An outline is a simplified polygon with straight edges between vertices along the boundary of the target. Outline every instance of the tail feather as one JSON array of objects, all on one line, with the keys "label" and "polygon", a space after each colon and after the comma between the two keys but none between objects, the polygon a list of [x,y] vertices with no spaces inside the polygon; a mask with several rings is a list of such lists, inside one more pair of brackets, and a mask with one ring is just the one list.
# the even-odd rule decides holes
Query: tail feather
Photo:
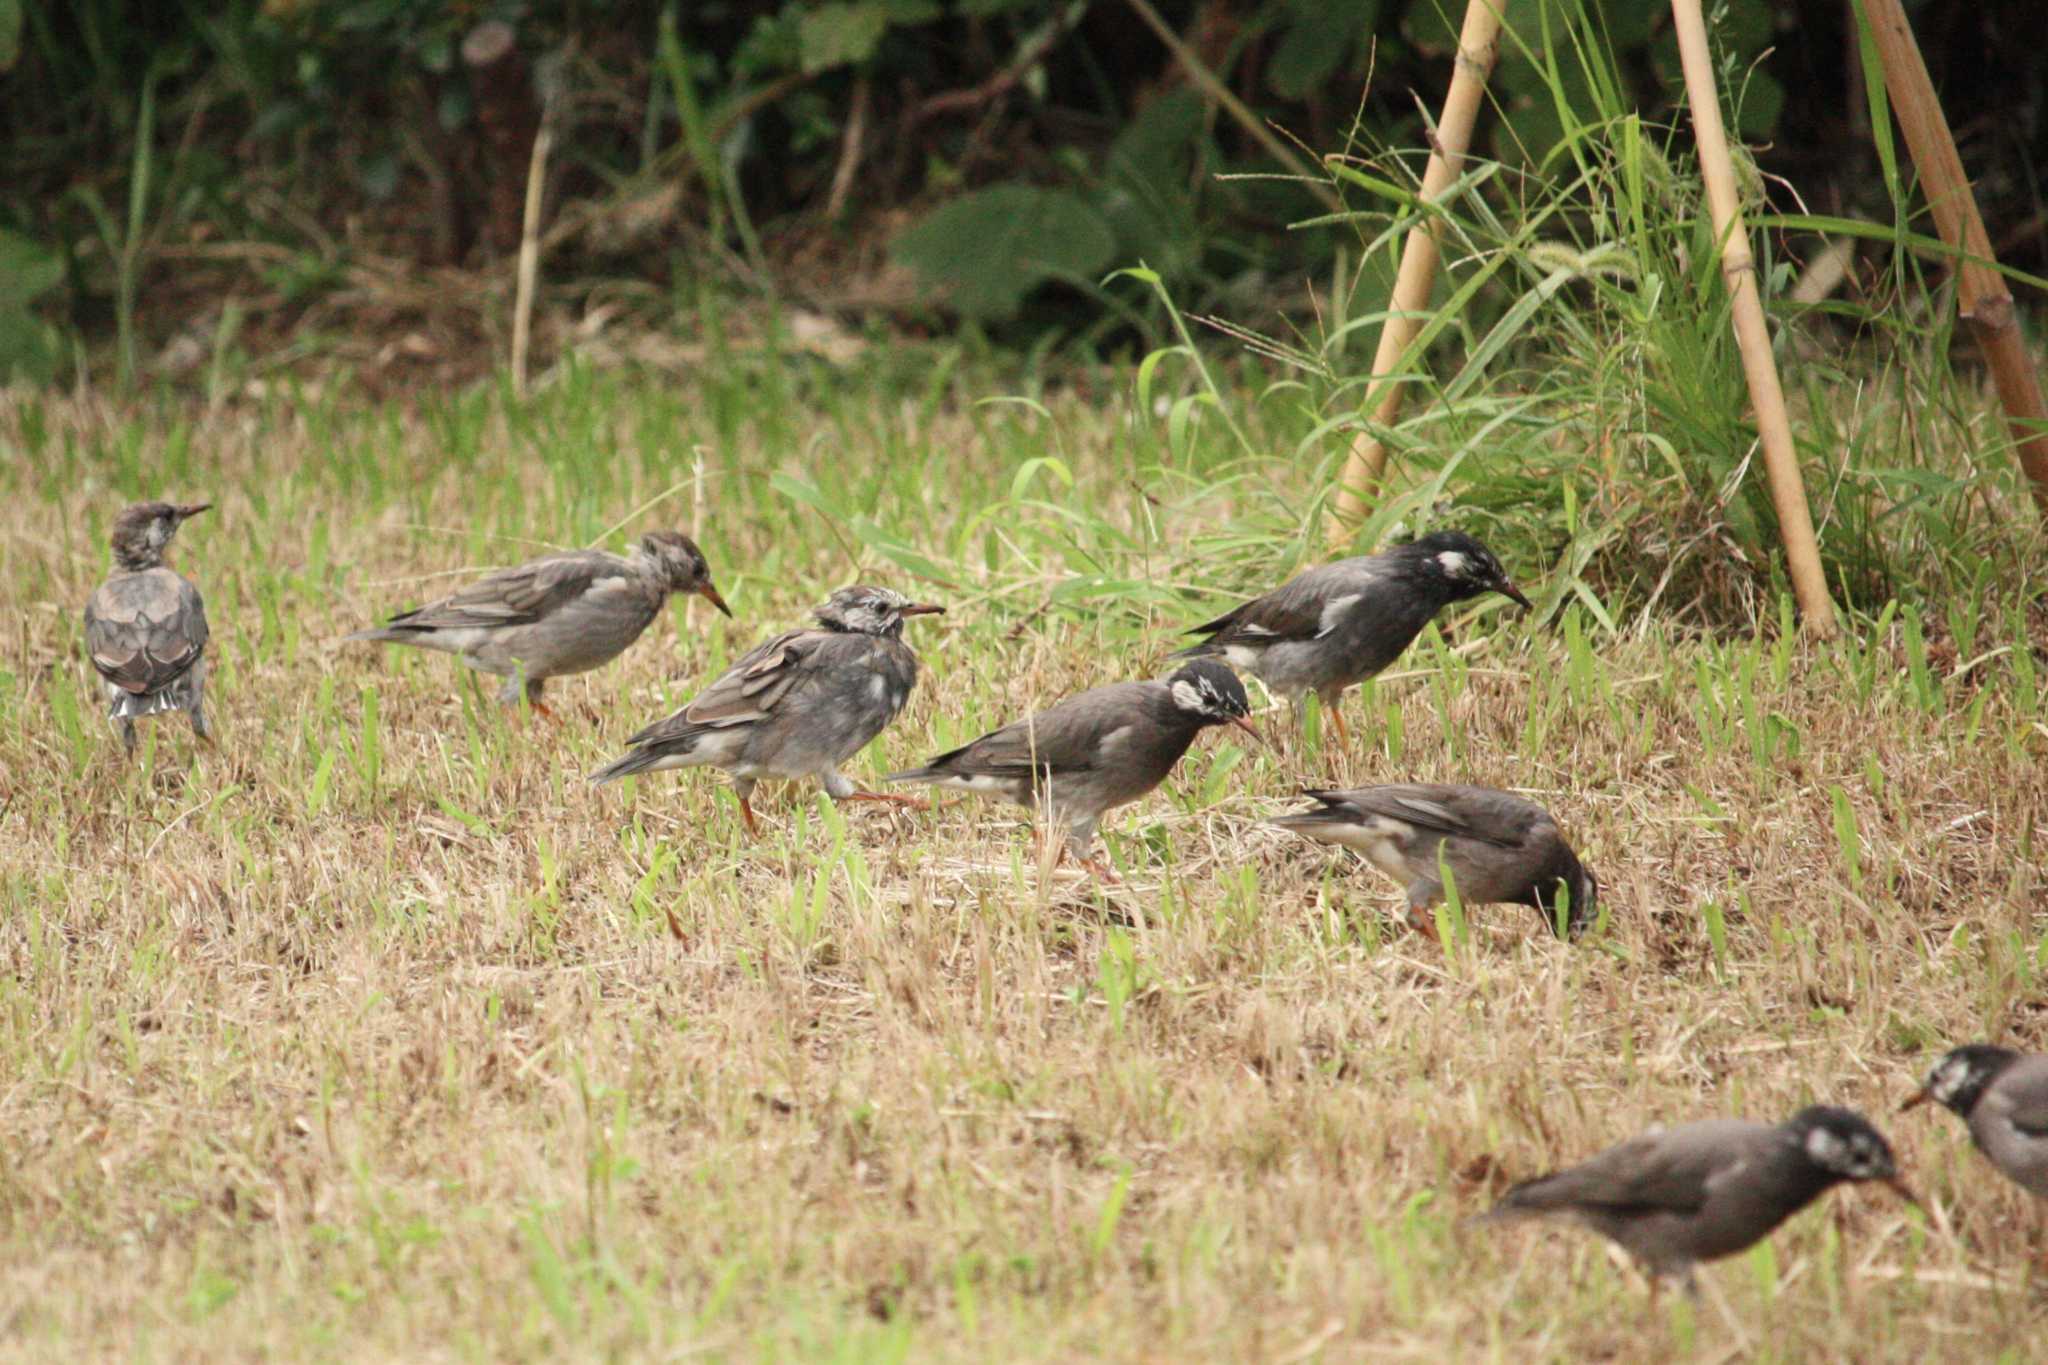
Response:
[{"label": "tail feather", "polygon": [[110,713],[113,719],[128,719],[167,713],[181,709],[180,703],[166,690],[147,693],[136,693],[120,690],[113,698]]},{"label": "tail feather", "polygon": [[1173,652],[1169,657],[1176,659],[1187,659],[1217,657],[1223,657],[1226,651],[1213,639],[1206,639]]},{"label": "tail feather", "polygon": [[592,786],[603,785],[649,769],[665,755],[661,751],[651,748],[640,748],[632,751],[590,775],[587,781]]},{"label": "tail feather", "polygon": [[935,766],[928,765],[923,767],[899,771],[885,775],[883,781],[890,783],[927,783],[939,780],[947,775],[944,770]]},{"label": "tail feather", "polygon": [[408,638],[408,634],[388,627],[376,627],[354,632],[342,638],[342,643],[365,642],[391,642]]}]

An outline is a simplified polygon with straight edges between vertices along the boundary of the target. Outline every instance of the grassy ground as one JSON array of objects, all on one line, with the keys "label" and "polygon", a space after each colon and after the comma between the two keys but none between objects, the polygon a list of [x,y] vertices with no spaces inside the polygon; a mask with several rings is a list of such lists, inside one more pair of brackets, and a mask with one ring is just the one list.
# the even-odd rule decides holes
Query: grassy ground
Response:
[{"label": "grassy ground", "polygon": [[[2017,592],[1862,620],[1842,644],[1809,648],[1776,627],[1718,635],[1565,606],[1543,630],[1487,604],[1450,618],[1353,706],[1350,750],[1289,732],[1280,754],[1206,740],[1161,794],[1111,822],[1122,890],[1037,872],[1015,814],[970,801],[907,817],[770,795],[768,837],[750,846],[715,774],[675,774],[592,793],[581,777],[733,655],[856,575],[949,601],[952,614],[911,628],[929,671],[905,717],[853,766],[869,779],[1077,687],[1157,671],[1175,631],[1301,554],[1312,483],[1292,462],[1244,463],[1130,411],[1119,391],[975,407],[946,374],[867,387],[768,367],[720,372],[689,389],[578,374],[530,408],[482,392],[371,412],[315,395],[117,415],[86,401],[7,399],[0,513],[0,896],[0,1332],[16,1357],[1330,1359],[1721,1357],[2023,1359],[2048,1330],[2024,1197],[1991,1175],[1949,1116],[1890,1112],[1944,1044],[1993,1035],[2041,1046],[2048,947],[2048,664]],[[1709,1279],[1731,1307],[1648,1306],[1635,1276],[1577,1233],[1460,1229],[1502,1187],[1658,1122],[1722,1113],[1774,1119],[1813,1099],[1860,1107],[1890,1133],[1927,1216],[1874,1191],[1839,1191]],[[331,642],[464,570],[591,539],[664,492],[629,528],[694,523],[739,621],[681,602],[621,662],[558,687],[559,727],[476,703],[445,659]],[[1449,956],[1396,928],[1394,889],[1359,865],[1261,827],[1298,783],[1467,778],[1532,792],[1556,811],[1604,882],[1609,916],[1588,945],[1563,948],[1517,907],[1483,908]],[[121,502],[158,493],[216,499],[173,550],[213,617],[215,750],[164,723],[131,768],[102,724],[76,621]],[[1575,594],[1553,560],[1511,543],[1505,557],[1547,608]]]}]

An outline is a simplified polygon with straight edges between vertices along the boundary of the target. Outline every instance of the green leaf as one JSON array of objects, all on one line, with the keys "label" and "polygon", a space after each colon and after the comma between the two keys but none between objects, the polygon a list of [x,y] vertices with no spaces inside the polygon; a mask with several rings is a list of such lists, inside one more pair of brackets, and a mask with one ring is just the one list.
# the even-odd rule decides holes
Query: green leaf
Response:
[{"label": "green leaf", "polygon": [[1267,68],[1267,82],[1275,93],[1289,99],[1305,99],[1315,95],[1353,51],[1358,42],[1375,32],[1381,0],[1295,0],[1287,6],[1291,19]]},{"label": "green leaf", "polygon": [[874,54],[891,21],[889,5],[870,0],[866,3],[833,3],[822,5],[802,16],[799,33],[802,69],[807,73],[814,73],[842,65],[864,62]]},{"label": "green leaf", "polygon": [[1001,185],[955,198],[898,236],[891,246],[892,257],[944,292],[950,305],[964,315],[988,318],[1012,317],[1026,294],[1049,278],[1093,276],[1106,266],[1115,252],[1115,236],[1100,214],[1076,193],[1017,185]]},{"label": "green leaf", "polygon": [[25,10],[21,0],[0,0],[0,72],[4,72],[13,66],[20,54],[20,35],[24,20]]},{"label": "green leaf", "polygon": [[[63,260],[58,252],[22,234],[0,229],[0,308],[19,307],[26,305],[61,282],[64,272]],[[4,56],[4,22],[0,22],[0,56]],[[4,21],[4,12],[11,0],[0,0],[0,21]],[[0,69],[5,69],[6,61],[0,60]]]}]

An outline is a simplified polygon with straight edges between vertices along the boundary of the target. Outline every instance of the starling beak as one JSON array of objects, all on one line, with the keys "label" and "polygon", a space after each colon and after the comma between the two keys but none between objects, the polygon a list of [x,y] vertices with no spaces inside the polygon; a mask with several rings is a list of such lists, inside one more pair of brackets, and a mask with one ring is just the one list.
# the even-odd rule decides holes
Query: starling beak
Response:
[{"label": "starling beak", "polygon": [[708,601],[727,618],[732,618],[733,614],[726,601],[708,579],[695,589],[696,594]]}]

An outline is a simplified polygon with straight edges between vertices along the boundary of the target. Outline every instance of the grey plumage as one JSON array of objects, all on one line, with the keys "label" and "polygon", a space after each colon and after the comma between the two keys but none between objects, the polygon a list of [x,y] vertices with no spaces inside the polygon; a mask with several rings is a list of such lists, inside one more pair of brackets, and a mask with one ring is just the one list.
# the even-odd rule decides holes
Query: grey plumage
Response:
[{"label": "grey plumage", "polygon": [[1486,1217],[1493,1220],[1544,1215],[1569,1215],[1626,1249],[1654,1276],[1673,1276],[1691,1288],[1694,1264],[1733,1254],[1754,1244],[1833,1185],[1843,1181],[1881,1180],[1907,1200],[1917,1202],[1898,1178],[1890,1144],[1860,1115],[1845,1109],[1815,1105],[1776,1125],[1734,1120],[1707,1120],[1654,1130],[1609,1149],[1577,1166],[1512,1187]]},{"label": "grey plumage", "polygon": [[1974,1144],[1998,1170],[2037,1198],[2048,1201],[2048,1055],[2022,1053],[1997,1046],[1974,1044],[1953,1049],[1932,1067],[1923,1088],[1902,1106],[1908,1109],[1932,1099],[1964,1119]]},{"label": "grey plumage", "polygon": [[891,590],[856,585],[838,590],[815,612],[818,628],[788,631],[756,647],[682,708],[629,738],[630,753],[590,776],[595,785],[636,773],[708,765],[730,772],[749,831],[756,827],[749,799],[759,779],[817,777],[833,800],[868,799],[918,804],[907,799],[862,792],[837,769],[877,736],[905,706],[918,676],[917,658],[900,638],[905,617],[944,611],[942,606],[916,603]]},{"label": "grey plumage", "polygon": [[1597,918],[1598,881],[1579,861],[1548,812],[1528,800],[1491,788],[1455,785],[1397,784],[1346,790],[1308,790],[1304,794],[1318,803],[1314,809],[1277,817],[1274,825],[1315,840],[1349,847],[1406,887],[1408,921],[1433,939],[1436,931],[1427,909],[1445,895],[1438,855],[1450,868],[1461,901],[1468,905],[1508,902],[1531,905],[1543,913],[1545,923],[1555,930],[1560,886],[1569,893],[1568,936],[1577,937]]},{"label": "grey plumage", "polygon": [[176,710],[186,711],[198,738],[211,738],[204,710],[205,653],[209,632],[202,597],[195,586],[164,564],[164,552],[182,522],[211,505],[152,502],[128,506],[117,516],[111,538],[116,572],[93,593],[84,611],[85,638],[90,661],[105,681],[113,717],[128,752],[135,748],[134,718]]},{"label": "grey plumage", "polygon": [[939,756],[918,768],[890,774],[886,780],[1001,796],[1021,806],[1047,808],[1052,823],[1063,831],[1067,850],[1098,873],[1109,875],[1090,855],[1096,826],[1105,811],[1141,798],[1160,784],[1203,728],[1232,723],[1257,736],[1247,720],[1249,700],[1242,684],[1228,668],[1211,660],[1197,660],[1162,681],[1127,682],[1090,689]]},{"label": "grey plumage", "polygon": [[1279,588],[1190,630],[1208,638],[1179,652],[1175,657],[1219,657],[1264,682],[1271,690],[1298,704],[1304,693],[1316,692],[1341,733],[1340,697],[1345,689],[1389,667],[1444,606],[1491,591],[1502,593],[1527,608],[1530,602],[1516,589],[1493,554],[1471,536],[1458,532],[1437,532],[1374,555],[1346,559],[1307,570]]},{"label": "grey plumage", "polygon": [[395,643],[455,654],[469,667],[507,679],[499,699],[516,702],[523,687],[528,702],[545,713],[541,698],[546,679],[591,670],[618,656],[644,632],[671,593],[697,593],[729,617],[732,612],[714,586],[701,550],[687,535],[658,530],[645,535],[626,557],[592,549],[551,555],[493,573],[450,596],[393,617],[382,626],[350,634],[345,640]]}]

